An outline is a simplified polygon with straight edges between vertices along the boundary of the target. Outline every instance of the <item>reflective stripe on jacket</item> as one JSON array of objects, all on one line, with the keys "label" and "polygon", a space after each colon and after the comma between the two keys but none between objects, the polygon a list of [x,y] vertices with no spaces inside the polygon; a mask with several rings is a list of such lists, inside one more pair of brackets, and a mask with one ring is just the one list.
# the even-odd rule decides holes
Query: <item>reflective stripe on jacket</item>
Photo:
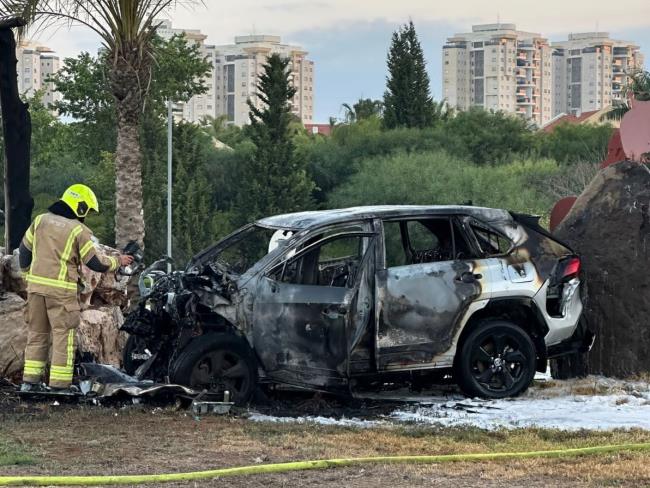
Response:
[{"label": "reflective stripe on jacket", "polygon": [[24,236],[23,245],[32,252],[32,259],[30,267],[25,277],[28,284],[26,291],[48,296],[65,297],[77,294],[78,284],[80,277],[80,264],[87,264],[95,255],[110,271],[114,271],[120,266],[116,258],[103,255],[97,252],[91,239],[92,233],[86,226],[78,221],[50,213],[46,213],[36,217]]}]

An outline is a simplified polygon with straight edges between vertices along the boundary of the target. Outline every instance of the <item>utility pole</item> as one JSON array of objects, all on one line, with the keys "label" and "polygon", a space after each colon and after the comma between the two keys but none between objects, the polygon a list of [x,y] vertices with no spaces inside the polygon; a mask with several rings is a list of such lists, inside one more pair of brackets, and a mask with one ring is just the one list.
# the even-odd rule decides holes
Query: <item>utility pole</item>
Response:
[{"label": "utility pole", "polygon": [[[168,107],[168,147],[167,170],[167,254],[170,259],[172,256],[172,186],[173,182],[172,177],[172,145],[173,137],[172,139],[173,123],[173,102],[169,99],[167,103]],[[171,262],[169,262],[167,267],[169,272],[171,272]]]}]

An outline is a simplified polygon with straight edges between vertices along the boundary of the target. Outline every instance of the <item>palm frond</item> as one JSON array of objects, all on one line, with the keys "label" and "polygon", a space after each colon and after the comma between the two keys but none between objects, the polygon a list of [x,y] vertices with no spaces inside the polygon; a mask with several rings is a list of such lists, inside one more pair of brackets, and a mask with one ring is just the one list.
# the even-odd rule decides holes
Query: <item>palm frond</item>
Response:
[{"label": "palm frond", "polygon": [[640,69],[636,69],[628,74],[627,82],[622,90],[622,95],[625,101],[615,106],[601,117],[601,120],[621,120],[623,117],[631,108],[629,100],[634,99],[641,101],[650,101],[650,72]]},{"label": "palm frond", "polygon": [[156,20],[166,11],[177,6],[204,4],[204,0],[0,0],[0,18],[15,17],[23,17],[28,23],[28,27],[37,31],[62,23],[71,26],[76,24],[85,26],[98,34],[107,47],[118,51],[128,45],[141,47],[147,44],[155,34]]}]

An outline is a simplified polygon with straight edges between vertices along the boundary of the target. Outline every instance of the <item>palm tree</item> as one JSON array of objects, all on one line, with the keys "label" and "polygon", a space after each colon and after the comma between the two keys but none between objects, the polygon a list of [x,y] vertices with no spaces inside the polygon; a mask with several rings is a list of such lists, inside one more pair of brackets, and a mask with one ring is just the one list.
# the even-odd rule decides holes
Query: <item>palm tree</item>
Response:
[{"label": "palm tree", "polygon": [[369,98],[364,99],[360,98],[357,102],[352,105],[345,103],[341,105],[345,113],[345,120],[347,123],[351,123],[374,117],[381,117],[383,110],[383,102],[380,100],[373,100]]},{"label": "palm tree", "polygon": [[221,134],[226,130],[228,121],[228,117],[225,113],[216,117],[208,115],[202,117],[199,121],[200,126],[202,127],[204,131],[213,137],[218,139]]},{"label": "palm tree", "polygon": [[432,115],[434,123],[439,122],[443,122],[451,118],[454,114],[454,108],[450,107],[445,98],[439,102],[435,101],[432,102]]},{"label": "palm tree", "polygon": [[628,75],[629,81],[623,88],[622,95],[625,100],[623,103],[614,107],[602,117],[609,120],[621,120],[625,114],[630,110],[631,107],[629,99],[634,98],[640,101],[650,101],[650,72],[638,69]]},{"label": "palm tree", "polygon": [[117,247],[122,247],[133,238],[143,245],[145,230],[144,226],[141,165],[142,159],[139,132],[146,97],[151,79],[151,69],[155,59],[154,39],[158,25],[156,19],[169,8],[181,3],[197,3],[189,0],[0,0],[0,16],[8,17],[15,16],[24,18],[32,28],[50,27],[54,24],[81,25],[93,30],[102,40],[107,56],[110,89],[115,100],[117,128],[116,168],[116,200],[115,231]]}]

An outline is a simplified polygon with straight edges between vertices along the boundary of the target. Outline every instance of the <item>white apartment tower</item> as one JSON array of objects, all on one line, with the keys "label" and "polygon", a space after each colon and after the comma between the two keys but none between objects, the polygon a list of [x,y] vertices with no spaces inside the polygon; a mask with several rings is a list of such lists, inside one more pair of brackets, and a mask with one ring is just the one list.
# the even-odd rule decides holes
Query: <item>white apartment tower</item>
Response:
[{"label": "white apartment tower", "polygon": [[292,80],[296,93],[292,101],[292,112],[304,125],[313,121],[314,99],[314,63],[306,58],[307,52],[298,46],[282,44],[279,36],[259,35],[237,36],[233,45],[215,46],[215,56],[216,88],[218,113],[226,114],[229,122],[240,126],[249,123],[249,109],[246,102],[249,98],[259,109],[263,104],[257,96],[257,86],[259,77],[264,71],[264,65],[271,54],[277,53],[290,60],[289,65]]},{"label": "white apartment tower", "polygon": [[[208,89],[206,93],[192,97],[188,102],[176,104],[176,109],[180,112],[178,115],[181,119],[196,123],[206,116],[216,117],[216,106],[214,80],[215,82],[214,70],[211,70],[204,81]],[[205,43],[207,36],[198,30],[190,29],[174,29],[170,20],[160,20],[157,32],[164,39],[169,39],[176,35],[184,35],[188,42],[193,42],[198,45],[200,53],[214,66],[214,47]]]},{"label": "white apartment tower", "polygon": [[540,127],[553,118],[552,93],[552,50],[547,40],[537,33],[518,31],[515,24],[500,24],[473,25],[471,33],[457,34],[447,40],[443,48],[443,94],[450,105],[461,110],[466,110],[473,106],[481,106],[488,110],[498,110],[516,114]]},{"label": "white apartment tower", "polygon": [[630,42],[611,39],[607,32],[590,32],[569,35],[568,40],[552,43],[554,80],[553,87],[553,115],[559,115],[565,113],[579,115],[583,112],[599,110],[608,106],[614,106],[622,101],[622,90],[627,81],[627,74],[636,69],[643,67],[643,57],[638,46]]},{"label": "white apartment tower", "polygon": [[52,54],[53,52],[49,47],[42,46],[30,41],[24,41],[17,46],[16,53],[17,60],[18,90],[21,95],[27,97],[32,97],[37,91],[43,91],[43,102],[45,106],[49,107],[52,103],[61,99],[61,94],[54,90],[54,84],[48,81],[48,77],[58,71],[60,66],[60,61],[58,57]]},{"label": "white apartment tower", "polygon": [[291,77],[296,93],[291,103],[293,114],[301,120],[303,124],[312,122],[314,106],[314,63],[306,58],[307,52],[299,46],[282,44],[279,36],[260,35],[236,36],[234,44],[214,46],[205,44],[207,36],[196,30],[173,29],[170,21],[161,21],[157,32],[164,38],[170,38],[175,34],[184,34],[188,39],[197,43],[202,54],[206,56],[214,67],[206,80],[208,87],[207,93],[193,97],[190,101],[182,106],[183,119],[193,122],[197,122],[206,115],[214,117],[226,115],[228,123],[242,126],[250,122],[247,100],[251,100],[258,108],[263,104],[257,96],[257,84],[269,55],[276,53],[290,60]]}]

